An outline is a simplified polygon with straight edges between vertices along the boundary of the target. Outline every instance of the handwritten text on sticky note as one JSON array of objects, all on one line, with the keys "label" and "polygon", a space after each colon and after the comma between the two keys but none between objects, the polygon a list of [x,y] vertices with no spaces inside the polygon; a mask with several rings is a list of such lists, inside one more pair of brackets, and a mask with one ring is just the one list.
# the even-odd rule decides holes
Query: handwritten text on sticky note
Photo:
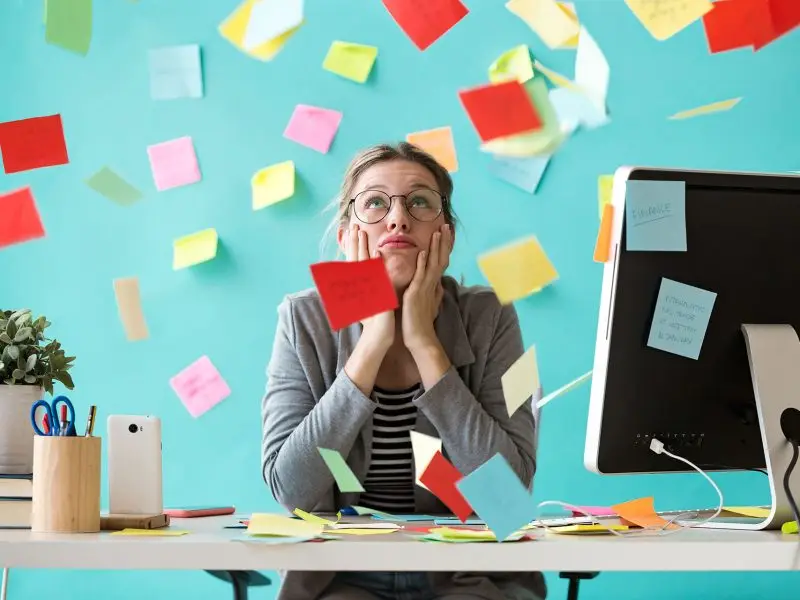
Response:
[{"label": "handwritten text on sticky note", "polygon": [[714,6],[710,0],[624,0],[630,9],[655,39],[662,41],[671,37],[710,11]]},{"label": "handwritten text on sticky note", "polygon": [[626,250],[631,251],[687,251],[685,204],[686,187],[684,181],[666,181],[628,180],[626,184]]},{"label": "handwritten text on sticky note", "polygon": [[169,380],[171,386],[191,415],[196,418],[200,416],[229,396],[231,392],[230,388],[207,356],[203,356]]},{"label": "handwritten text on sticky note", "polygon": [[662,279],[647,345],[651,347],[697,360],[700,352],[717,294],[712,292],[666,278]]}]

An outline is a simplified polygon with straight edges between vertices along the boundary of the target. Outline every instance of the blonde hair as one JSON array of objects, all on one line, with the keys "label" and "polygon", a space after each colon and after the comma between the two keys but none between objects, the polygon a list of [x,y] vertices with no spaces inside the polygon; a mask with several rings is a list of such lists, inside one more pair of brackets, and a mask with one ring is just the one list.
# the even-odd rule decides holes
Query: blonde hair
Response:
[{"label": "blonde hair", "polygon": [[[328,226],[323,237],[320,249],[321,254],[325,256],[327,243],[336,239],[336,234],[339,228],[347,225],[350,216],[349,209],[353,189],[360,176],[371,167],[379,163],[397,160],[404,160],[418,164],[426,168],[433,176],[437,184],[438,190],[446,199],[443,210],[445,221],[455,229],[457,218],[452,208],[453,183],[449,173],[433,156],[419,147],[404,141],[394,145],[388,144],[378,144],[362,150],[352,159],[344,173],[339,191],[327,208],[325,212],[335,210],[336,214]],[[338,248],[337,255],[341,252]]]}]

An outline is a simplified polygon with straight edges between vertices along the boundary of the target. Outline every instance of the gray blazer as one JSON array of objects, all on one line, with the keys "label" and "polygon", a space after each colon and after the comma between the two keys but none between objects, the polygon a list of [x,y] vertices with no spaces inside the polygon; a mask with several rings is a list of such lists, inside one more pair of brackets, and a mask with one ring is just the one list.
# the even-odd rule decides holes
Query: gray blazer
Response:
[{"label": "gray blazer", "polygon": [[[334,512],[342,507],[358,504],[359,493],[340,493],[317,448],[322,447],[338,450],[359,480],[364,481],[370,462],[374,403],[355,386],[343,369],[360,335],[361,327],[358,323],[337,332],[332,331],[315,288],[286,296],[279,306],[277,330],[267,370],[268,383],[262,402],[262,474],[276,501],[290,511],[297,507],[307,511]],[[501,376],[525,351],[514,305],[501,306],[492,289],[483,286],[465,287],[446,275],[442,281],[445,296],[434,328],[452,364],[444,376],[414,401],[418,409],[416,431],[442,439],[443,454],[465,476],[499,452],[530,489],[535,469],[536,425],[531,398],[509,418],[502,389]],[[502,590],[505,583],[521,584],[542,599],[545,595],[545,582],[541,573],[433,573],[437,589],[468,592],[490,600],[506,598]],[[333,579],[334,572],[285,572],[277,600],[316,599]],[[415,510],[425,514],[449,514],[449,510],[428,490],[415,485]]]}]

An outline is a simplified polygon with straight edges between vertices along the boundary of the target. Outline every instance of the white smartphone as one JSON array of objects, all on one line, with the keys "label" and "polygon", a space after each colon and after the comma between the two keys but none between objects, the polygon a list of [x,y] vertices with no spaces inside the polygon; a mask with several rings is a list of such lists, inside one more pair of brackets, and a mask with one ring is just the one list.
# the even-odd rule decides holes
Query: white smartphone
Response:
[{"label": "white smartphone", "polygon": [[162,480],[162,456],[161,419],[155,416],[131,415],[109,415],[107,421],[109,500],[109,512],[113,514],[163,514]]}]

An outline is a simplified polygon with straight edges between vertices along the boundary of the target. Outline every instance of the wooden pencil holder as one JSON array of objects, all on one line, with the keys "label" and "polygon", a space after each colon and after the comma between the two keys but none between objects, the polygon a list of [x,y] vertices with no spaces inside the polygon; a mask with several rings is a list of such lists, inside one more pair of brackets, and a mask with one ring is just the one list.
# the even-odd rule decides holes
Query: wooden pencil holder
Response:
[{"label": "wooden pencil holder", "polygon": [[54,436],[38,436],[34,437],[32,509],[32,530],[38,532],[89,533],[100,531],[101,470],[101,453],[102,445],[100,437]]}]

